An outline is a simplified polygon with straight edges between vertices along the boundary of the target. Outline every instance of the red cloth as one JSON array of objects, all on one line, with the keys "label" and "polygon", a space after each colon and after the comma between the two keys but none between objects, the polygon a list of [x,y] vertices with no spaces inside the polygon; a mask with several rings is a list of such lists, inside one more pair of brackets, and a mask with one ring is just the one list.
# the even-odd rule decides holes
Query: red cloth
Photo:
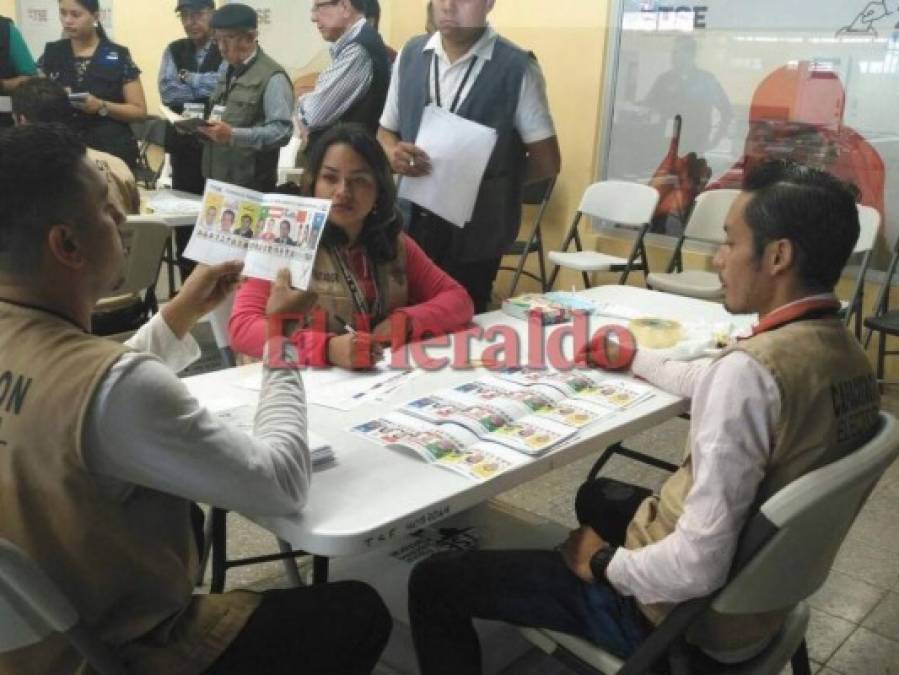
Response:
[{"label": "red cloth", "polygon": [[[473,316],[473,304],[465,289],[434,264],[412,239],[403,234],[407,258],[406,263],[409,297],[407,306],[396,310],[408,319],[413,335],[419,335],[426,331],[436,334],[443,334],[465,327]],[[258,279],[249,279],[242,285],[237,294],[229,324],[230,344],[235,351],[257,358],[261,358],[267,334],[268,321],[265,312],[271,286],[270,282]],[[298,350],[299,362],[306,366],[322,367],[327,365],[327,339],[335,335],[311,327],[296,331],[291,337]]]}]

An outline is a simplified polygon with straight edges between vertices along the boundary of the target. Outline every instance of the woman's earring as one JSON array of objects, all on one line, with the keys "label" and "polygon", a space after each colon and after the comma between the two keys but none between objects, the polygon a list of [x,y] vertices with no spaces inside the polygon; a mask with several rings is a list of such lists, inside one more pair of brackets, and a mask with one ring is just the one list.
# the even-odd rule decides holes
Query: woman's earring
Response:
[{"label": "woman's earring", "polygon": [[96,30],[97,27],[98,29],[100,24],[99,21],[95,21],[93,24],[93,26]]}]

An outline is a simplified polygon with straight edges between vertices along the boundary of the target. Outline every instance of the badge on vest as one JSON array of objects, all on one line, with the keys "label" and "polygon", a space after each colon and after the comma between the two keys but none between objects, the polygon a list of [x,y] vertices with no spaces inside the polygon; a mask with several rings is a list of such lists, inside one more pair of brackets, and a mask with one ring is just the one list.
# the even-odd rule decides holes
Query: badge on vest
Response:
[{"label": "badge on vest", "polygon": [[118,52],[115,51],[111,51],[106,54],[104,58],[108,61],[117,61],[119,60],[119,56]]}]

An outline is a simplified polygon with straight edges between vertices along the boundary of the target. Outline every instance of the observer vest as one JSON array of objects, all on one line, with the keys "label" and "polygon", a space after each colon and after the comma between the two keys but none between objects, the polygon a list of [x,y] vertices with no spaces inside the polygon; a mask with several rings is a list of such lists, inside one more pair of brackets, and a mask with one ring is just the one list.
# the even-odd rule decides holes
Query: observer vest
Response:
[{"label": "observer vest", "polygon": [[[352,322],[357,309],[354,303],[352,293],[336,259],[337,253],[331,248],[323,246],[319,248],[313,268],[309,290],[318,294],[317,309],[323,311],[327,317],[326,331],[340,334],[345,332],[345,327],[337,317]],[[371,317],[372,328],[394,311],[408,304],[408,283],[406,271],[406,248],[402,234],[397,240],[397,254],[394,260],[376,265],[375,275],[378,287],[383,298],[383,309],[380,315]]]},{"label": "observer vest", "polygon": [[[813,470],[846,456],[868,440],[876,430],[879,407],[879,393],[877,383],[865,354],[856,339],[836,317],[796,321],[741,341],[729,351],[744,351],[774,376],[781,398],[781,408],[774,432],[775,438],[768,465],[755,501],[757,506],[792,481]],[[626,548],[637,549],[661,540],[673,532],[693,483],[689,450],[682,467],[666,481],[658,497],[650,497],[642,503],[627,530]],[[710,613],[690,637],[691,641],[711,651],[727,652],[758,644],[777,632],[787,612],[762,615],[727,616]],[[640,606],[645,615],[656,624],[660,622],[673,607],[660,605]]]},{"label": "observer vest", "polygon": [[[179,71],[184,70],[194,73],[205,73],[217,71],[222,63],[222,57],[214,40],[199,67],[196,60],[197,48],[192,39],[184,38],[172,42],[168,47],[176,67]],[[183,110],[185,102],[172,103],[169,107],[180,114]],[[188,102],[208,104],[208,98],[197,98]]]},{"label": "observer vest", "polygon": [[[258,48],[257,54],[243,72],[233,76],[228,87],[225,77],[221,77],[217,86],[210,99],[210,106],[225,105],[225,111],[222,120],[233,127],[244,128],[260,125],[265,119],[263,98],[266,86],[271,78],[279,75],[288,77],[283,68]],[[277,166],[279,151],[278,147],[259,150],[205,142],[203,152],[203,177],[210,178],[261,191],[273,191],[277,181]]]},{"label": "observer vest", "polygon": [[[498,139],[481,184],[471,221],[454,233],[453,256],[463,263],[500,257],[517,236],[520,228],[522,192],[526,166],[526,152],[524,144],[515,127],[514,120],[529,59],[528,53],[501,37],[497,37],[491,60],[485,62],[469,93],[455,112],[462,117],[493,128],[497,131]],[[399,135],[403,141],[414,142],[417,136],[424,109],[429,103],[428,77],[433,70],[433,52],[422,50],[430,37],[424,34],[412,39],[403,49],[399,71]]]},{"label": "observer vest", "polygon": [[[350,44],[358,44],[367,52],[371,60],[373,76],[368,90],[351,105],[338,121],[348,123],[352,122],[361,124],[373,134],[378,130],[380,116],[383,110],[389,85],[391,69],[386,47],[381,37],[367,22]],[[310,132],[308,142],[310,148],[333,124],[327,127],[317,128]]]},{"label": "observer vest", "polygon": [[[42,59],[41,68],[48,77],[74,92],[88,92],[100,99],[114,103],[124,103],[124,64],[130,61],[130,53],[127,48],[102,38],[91,60],[81,85],[77,83],[74,54],[69,39],[47,43]],[[97,115],[76,112],[75,123],[82,131],[86,145],[120,157],[134,170],[136,164],[137,148],[135,139],[128,123]]]},{"label": "observer vest", "polygon": [[[240,631],[258,603],[258,596],[248,593],[202,596],[192,596],[199,557],[191,530],[188,500],[137,486],[123,502],[111,498],[103,492],[85,466],[82,441],[86,416],[97,389],[111,366],[128,350],[124,345],[89,335],[64,319],[37,309],[0,302],[0,535],[24,550],[68,597],[80,615],[126,663],[130,673],[192,675],[211,665]],[[64,636],[55,633],[39,643],[0,656],[0,675],[24,673],[64,675],[83,673],[83,661]]]}]

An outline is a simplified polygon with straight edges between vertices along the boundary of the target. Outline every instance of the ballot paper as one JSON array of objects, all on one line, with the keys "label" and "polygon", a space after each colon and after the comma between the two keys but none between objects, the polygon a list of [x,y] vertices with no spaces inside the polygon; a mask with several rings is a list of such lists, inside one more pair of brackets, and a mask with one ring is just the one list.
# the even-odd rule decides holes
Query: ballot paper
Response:
[{"label": "ballot paper", "polygon": [[0,96],[0,113],[10,113],[12,109],[11,104],[11,97],[7,96]]},{"label": "ballot paper", "polygon": [[491,128],[468,120],[436,106],[430,105],[425,108],[415,145],[427,153],[431,162],[431,172],[428,176],[416,177],[403,176],[399,188],[399,197],[406,199],[462,228],[471,219],[483,176],[497,141],[497,131]]},{"label": "ballot paper", "polygon": [[326,200],[278,194],[266,194],[214,180],[207,180],[201,208],[193,234],[184,254],[187,258],[206,264],[218,264],[231,260],[244,260],[243,275],[274,281],[280,268],[288,268],[291,273],[291,285],[297,289],[306,290],[309,284],[316,254],[332,202]]}]

